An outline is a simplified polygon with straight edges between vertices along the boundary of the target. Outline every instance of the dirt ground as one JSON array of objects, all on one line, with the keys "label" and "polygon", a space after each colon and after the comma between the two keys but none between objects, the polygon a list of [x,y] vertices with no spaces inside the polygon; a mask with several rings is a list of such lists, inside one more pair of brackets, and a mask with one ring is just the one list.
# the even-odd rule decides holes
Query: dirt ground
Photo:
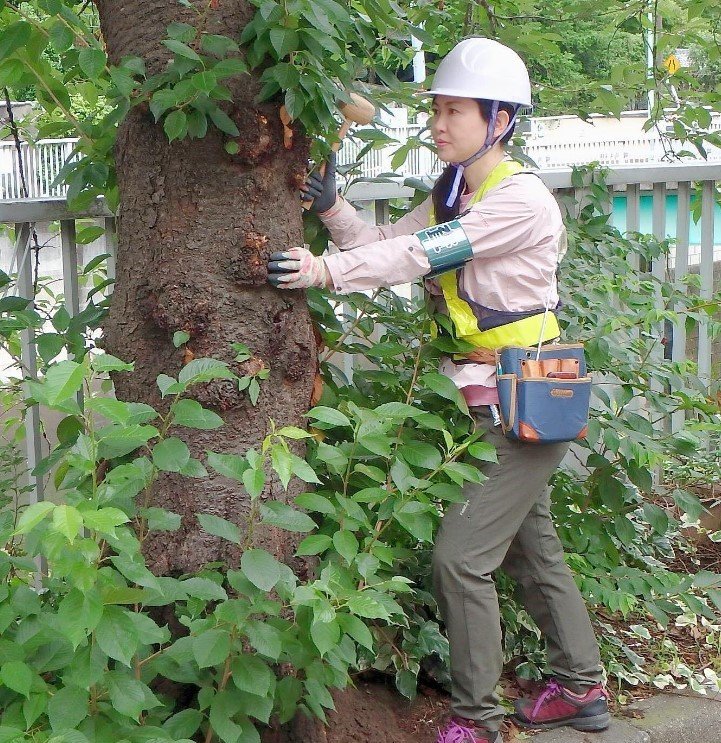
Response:
[{"label": "dirt ground", "polygon": [[[435,743],[439,729],[446,721],[449,710],[449,696],[443,691],[421,684],[416,699],[411,702],[399,695],[392,687],[392,683],[384,683],[377,678],[357,682],[356,687],[337,697],[337,712],[329,714],[326,743]],[[525,692],[509,681],[504,684],[504,698],[512,700]],[[504,728],[504,742],[511,743],[518,740],[516,727],[508,723]]]},{"label": "dirt ground", "polygon": [[[336,695],[337,711],[328,715],[328,727],[324,729],[323,743],[435,743],[438,729],[445,722],[449,708],[449,696],[438,688],[421,684],[417,698],[411,703],[396,692],[390,680],[384,681],[380,674],[372,677],[362,677],[356,683],[356,687]],[[701,542],[694,555],[679,553],[674,563],[673,568],[691,573],[708,570],[721,573],[721,544]],[[691,667],[703,667],[709,660],[687,628],[677,628],[671,625],[666,633],[677,645],[681,655]],[[501,682],[504,689],[504,697],[510,701],[534,691],[533,685],[525,681],[521,687],[515,677],[505,675]],[[627,703],[649,696],[657,692],[655,687],[629,687],[623,691]],[[504,743],[520,742],[519,732],[511,723],[504,728]],[[625,715],[624,708],[618,707],[617,700],[611,699],[614,714]],[[624,624],[627,620],[604,616],[602,620]]]}]

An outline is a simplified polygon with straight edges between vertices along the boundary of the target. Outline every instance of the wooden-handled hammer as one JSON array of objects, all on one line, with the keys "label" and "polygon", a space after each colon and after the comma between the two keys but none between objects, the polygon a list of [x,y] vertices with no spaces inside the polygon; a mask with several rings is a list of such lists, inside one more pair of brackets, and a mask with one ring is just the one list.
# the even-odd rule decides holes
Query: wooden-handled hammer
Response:
[{"label": "wooden-handled hammer", "polygon": [[[355,93],[350,93],[351,102],[342,104],[339,109],[345,118],[337,133],[337,137],[331,146],[331,151],[336,152],[339,150],[343,139],[347,134],[350,128],[354,124],[367,125],[372,121],[376,113],[374,105],[370,101]],[[321,178],[325,172],[326,164],[325,162],[320,165],[319,172]],[[309,209],[313,201],[302,201],[303,209]]]}]

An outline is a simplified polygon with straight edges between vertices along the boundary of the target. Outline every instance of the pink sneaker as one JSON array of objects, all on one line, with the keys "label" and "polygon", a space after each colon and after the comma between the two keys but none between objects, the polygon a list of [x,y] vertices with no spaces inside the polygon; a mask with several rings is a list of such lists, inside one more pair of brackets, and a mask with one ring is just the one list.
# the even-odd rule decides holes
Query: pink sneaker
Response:
[{"label": "pink sneaker", "polygon": [[526,728],[547,729],[568,725],[578,730],[592,732],[605,730],[610,723],[607,700],[609,695],[601,684],[594,685],[584,694],[577,694],[565,688],[555,680],[551,680],[537,696],[529,699],[520,700],[515,703],[515,713],[511,719],[519,725]]},{"label": "pink sneaker", "polygon": [[477,726],[473,720],[457,717],[451,717],[448,723],[443,730],[439,730],[439,734],[436,743],[502,743],[502,737],[500,732],[492,732],[483,727]]}]

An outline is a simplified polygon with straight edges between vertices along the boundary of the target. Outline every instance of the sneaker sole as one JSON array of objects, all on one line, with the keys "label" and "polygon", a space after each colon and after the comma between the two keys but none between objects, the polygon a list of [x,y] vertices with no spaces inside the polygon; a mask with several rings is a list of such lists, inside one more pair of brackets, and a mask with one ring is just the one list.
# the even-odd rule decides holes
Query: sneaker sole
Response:
[{"label": "sneaker sole", "polygon": [[601,732],[609,727],[611,719],[610,713],[604,713],[599,715],[585,717],[581,717],[552,722],[542,723],[534,723],[527,721],[521,719],[515,715],[511,716],[511,720],[516,724],[524,728],[542,730],[558,728],[564,726],[569,726],[577,730],[585,732]]}]

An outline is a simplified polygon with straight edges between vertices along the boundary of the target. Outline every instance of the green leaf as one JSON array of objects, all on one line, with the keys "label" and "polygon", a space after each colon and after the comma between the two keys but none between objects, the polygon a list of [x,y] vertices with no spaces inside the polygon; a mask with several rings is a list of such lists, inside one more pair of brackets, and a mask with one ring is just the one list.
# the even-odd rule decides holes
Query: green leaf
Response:
[{"label": "green leaf", "polygon": [[323,442],[318,442],[317,449],[317,457],[322,462],[335,474],[343,474],[348,464],[348,456],[338,447],[329,445]]},{"label": "green leaf", "polygon": [[318,478],[312,467],[304,460],[296,455],[290,454],[292,470],[293,474],[302,480],[307,483],[315,483],[320,484],[321,481]]},{"label": "green leaf", "polygon": [[261,505],[261,513],[263,517],[263,523],[282,528],[288,531],[301,533],[308,532],[316,528],[314,520],[309,516],[297,510],[286,504],[276,501],[272,501]]},{"label": "green leaf", "polygon": [[195,400],[187,399],[181,399],[173,406],[173,424],[204,430],[212,430],[221,427],[224,423],[222,418],[214,412],[203,408],[202,405]]},{"label": "green leaf", "polygon": [[217,379],[235,379],[235,376],[226,363],[215,359],[203,358],[198,358],[192,360],[181,369],[177,380],[186,387],[191,384],[210,381]]},{"label": "green leaf", "polygon": [[704,506],[696,495],[685,490],[677,489],[672,493],[675,504],[686,513],[691,521],[697,520],[702,514],[704,510]]},{"label": "green leaf", "polygon": [[72,544],[79,533],[83,525],[83,516],[75,507],[66,505],[58,505],[53,512],[53,529],[66,537],[71,544]]},{"label": "green leaf", "polygon": [[373,619],[385,619],[389,618],[389,614],[384,606],[366,592],[358,592],[348,600],[348,607],[351,612],[358,616]]},{"label": "green leaf", "polygon": [[199,91],[209,93],[214,90],[217,84],[217,79],[213,72],[205,70],[207,71],[198,72],[190,78],[190,81],[195,88]]},{"label": "green leaf", "polygon": [[207,513],[201,513],[196,516],[200,524],[203,529],[210,534],[217,536],[239,545],[243,542],[240,531],[237,525],[223,518]]},{"label": "green leaf", "polygon": [[181,139],[185,137],[188,129],[187,118],[185,112],[181,110],[174,110],[165,118],[163,126],[169,141],[171,142],[177,139]]},{"label": "green leaf", "polygon": [[150,104],[150,110],[157,122],[165,111],[175,106],[180,102],[178,96],[173,90],[165,89],[156,90],[152,96]]},{"label": "green leaf", "polygon": [[48,703],[48,717],[52,730],[57,733],[73,729],[88,716],[89,696],[88,691],[71,686],[67,686],[58,689]]},{"label": "green leaf", "polygon": [[26,68],[21,60],[10,58],[0,64],[0,87],[14,87],[22,78],[25,73]]},{"label": "green leaf", "polygon": [[472,457],[480,461],[497,463],[498,460],[496,448],[491,444],[486,442],[478,442],[468,446],[467,451]]},{"label": "green leaf", "polygon": [[212,69],[217,78],[220,79],[246,73],[248,72],[248,66],[242,59],[238,58],[223,59],[217,64],[212,67]]},{"label": "green leaf", "polygon": [[28,506],[23,512],[18,522],[18,526],[15,533],[20,534],[28,533],[52,512],[57,507],[54,503],[46,501],[42,501]]},{"label": "green leaf", "polygon": [[181,581],[180,586],[188,595],[201,600],[212,601],[219,601],[227,600],[227,595],[225,591],[221,586],[206,578],[195,577]]},{"label": "green leaf", "polygon": [[350,565],[358,552],[359,545],[357,539],[353,533],[347,530],[339,530],[333,536],[333,543],[337,552],[344,558],[346,562]]},{"label": "green leaf", "polygon": [[5,725],[1,725],[0,728],[0,743],[24,743],[27,739],[24,731],[18,728]]},{"label": "green leaf", "polygon": [[75,395],[82,388],[84,373],[84,366],[70,360],[60,362],[49,368],[42,386],[44,391],[46,404],[51,407],[63,402]]},{"label": "green leaf", "polygon": [[144,683],[122,672],[116,671],[111,671],[105,677],[112,706],[121,714],[134,720],[138,721],[142,712],[161,705],[160,701]]},{"label": "green leaf", "polygon": [[232,661],[231,667],[232,673],[232,680],[238,689],[261,696],[266,696],[275,687],[276,677],[274,673],[263,660],[254,655],[243,653]]},{"label": "green leaf", "polygon": [[97,79],[105,68],[107,62],[107,58],[103,50],[87,47],[80,50],[78,58],[79,65],[84,74],[90,79]]},{"label": "green leaf", "polygon": [[276,628],[269,624],[255,620],[250,620],[246,626],[246,632],[252,646],[261,654],[275,661],[279,658],[282,646],[281,634]]},{"label": "green leaf", "polygon": [[200,633],[197,637],[193,638],[193,653],[197,663],[200,668],[204,668],[214,666],[224,662],[230,653],[231,647],[229,634],[224,631],[216,629],[211,629]]},{"label": "green leaf", "polygon": [[16,50],[25,46],[31,35],[32,31],[30,24],[24,21],[18,21],[3,28],[0,38],[0,61],[11,55]]},{"label": "green leaf", "polygon": [[23,714],[27,728],[30,728],[33,724],[46,710],[50,696],[46,693],[39,693],[37,694],[31,694],[23,703]]},{"label": "green leaf", "polygon": [[645,520],[649,523],[655,532],[660,535],[664,535],[667,531],[669,527],[669,517],[665,510],[655,504],[649,503],[644,503],[642,508]]},{"label": "green leaf", "polygon": [[634,545],[637,537],[637,534],[632,522],[625,515],[617,515],[614,519],[614,525],[617,537],[620,539],[622,543],[628,546]]},{"label": "green leaf", "polygon": [[158,430],[152,426],[132,425],[123,425],[107,430],[107,435],[104,431],[98,445],[98,457],[109,459],[126,455],[147,443],[151,439],[158,436]]},{"label": "green leaf", "polygon": [[167,28],[167,33],[170,38],[186,43],[193,41],[196,37],[197,31],[195,27],[189,24],[180,22],[171,22]]},{"label": "green leaf", "polygon": [[395,679],[396,683],[396,687],[400,693],[408,699],[412,701],[415,697],[417,692],[417,674],[408,669],[401,669],[397,671]]},{"label": "green leaf", "polygon": [[140,513],[143,517],[147,519],[149,529],[161,531],[175,531],[180,528],[182,521],[182,517],[178,514],[159,508],[151,507],[146,509],[142,509]]},{"label": "green leaf", "polygon": [[188,342],[190,338],[190,334],[185,331],[177,331],[173,333],[172,340],[174,347],[178,348]]},{"label": "green leaf", "polygon": [[220,108],[216,107],[207,112],[210,118],[218,129],[225,133],[236,137],[240,135],[240,133],[234,121],[223,111]]},{"label": "green leaf", "polygon": [[337,645],[340,639],[341,631],[340,626],[335,619],[330,622],[315,622],[311,625],[310,632],[312,640],[318,649],[322,657]]},{"label": "green leaf", "polygon": [[201,38],[201,47],[205,52],[219,57],[223,57],[227,55],[229,51],[238,51],[239,47],[236,41],[226,36],[204,33]]},{"label": "green leaf", "polygon": [[21,661],[11,661],[2,664],[0,668],[0,679],[5,686],[19,693],[27,698],[30,698],[30,692],[33,681],[34,674],[30,667]]},{"label": "green leaf", "polygon": [[170,735],[173,740],[190,739],[198,730],[205,716],[198,709],[189,708],[183,710],[167,719],[163,724],[163,729]]},{"label": "green leaf", "polygon": [[244,471],[241,478],[244,485],[251,498],[254,499],[258,497],[262,492],[264,488],[266,480],[265,472],[262,467],[262,463],[258,462],[258,466],[253,468],[249,468]]},{"label": "green leaf", "polygon": [[176,55],[191,60],[200,62],[201,60],[200,56],[186,44],[176,39],[166,39],[161,42]]},{"label": "green leaf", "polygon": [[416,538],[422,541],[428,542],[432,541],[434,522],[429,512],[433,511],[433,507],[427,504],[412,501],[402,505],[398,510],[394,512],[394,518],[410,533]]},{"label": "green leaf", "polygon": [[134,367],[134,363],[130,363],[124,362],[116,357],[105,353],[100,354],[93,354],[90,361],[91,368],[95,371],[101,373],[113,371],[133,371]]},{"label": "green leaf", "polygon": [[350,615],[342,614],[338,616],[338,620],[343,631],[349,635],[357,642],[368,649],[374,651],[374,642],[372,634],[367,625],[356,616]]},{"label": "green leaf", "polygon": [[271,590],[282,576],[282,565],[271,554],[264,550],[260,549],[249,549],[244,552],[241,558],[241,567],[244,574],[253,585],[266,592]]},{"label": "green leaf", "polygon": [[127,523],[130,519],[124,512],[116,508],[108,507],[93,511],[83,511],[83,521],[87,527],[106,534],[115,535],[115,528],[123,523]]},{"label": "green leaf", "polygon": [[420,377],[420,382],[426,387],[438,395],[444,398],[453,401],[464,412],[468,412],[467,406],[458,388],[450,378],[442,374],[435,372],[431,372],[425,374]]},{"label": "green leaf", "polygon": [[331,537],[326,535],[316,534],[307,537],[300,543],[296,553],[299,556],[316,555],[330,548],[333,544]]},{"label": "green leaf", "polygon": [[95,637],[100,648],[105,654],[129,667],[132,663],[132,659],[138,647],[138,640],[137,629],[128,615],[128,610],[113,606],[106,606],[101,619],[95,631]]},{"label": "green leaf", "polygon": [[206,135],[208,126],[205,114],[201,111],[195,109],[188,112],[188,133],[191,138],[201,139]]},{"label": "green leaf", "polygon": [[61,335],[53,333],[44,333],[37,337],[36,341],[39,354],[47,364],[58,355],[65,346],[65,339]]},{"label": "green leaf", "polygon": [[292,460],[290,452],[286,449],[284,445],[275,445],[271,452],[271,465],[278,475],[281,484],[286,490],[292,475]]},{"label": "green leaf", "polygon": [[170,437],[155,445],[153,449],[153,462],[158,469],[169,472],[180,472],[190,459],[190,453],[186,443],[176,437]]},{"label": "green leaf", "polygon": [[331,408],[322,406],[316,406],[306,413],[306,416],[320,423],[324,423],[333,426],[352,426],[351,421],[341,412]]},{"label": "green leaf", "polygon": [[238,455],[229,454],[221,454],[213,452],[208,452],[207,461],[208,465],[214,469],[220,474],[225,477],[241,482],[243,481],[243,473],[249,468],[249,464],[245,458]]},{"label": "green leaf", "polygon": [[315,492],[305,493],[296,496],[295,501],[296,505],[306,510],[327,514],[336,514],[336,507],[329,499]]},{"label": "green leaf", "polygon": [[298,48],[299,42],[298,31],[285,27],[275,27],[270,30],[269,35],[270,41],[272,46],[276,52],[279,60]]}]

